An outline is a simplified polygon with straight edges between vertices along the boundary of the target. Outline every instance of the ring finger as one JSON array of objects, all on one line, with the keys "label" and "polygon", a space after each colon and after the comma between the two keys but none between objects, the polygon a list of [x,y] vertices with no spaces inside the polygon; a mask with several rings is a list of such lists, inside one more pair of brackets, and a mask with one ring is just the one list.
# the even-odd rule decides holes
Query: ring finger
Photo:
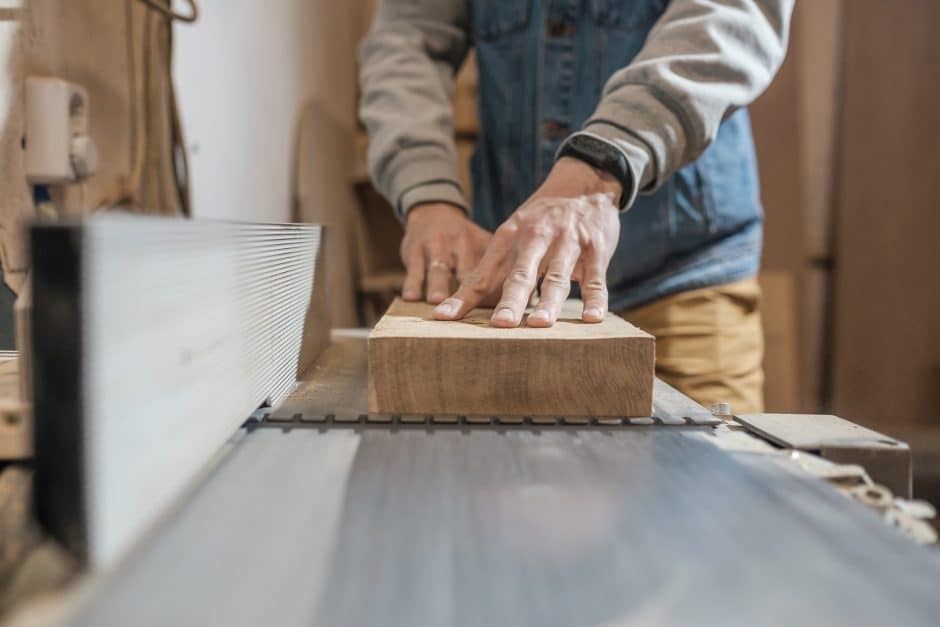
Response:
[{"label": "ring finger", "polygon": [[451,279],[453,272],[450,254],[444,251],[442,247],[437,245],[431,245],[426,248],[427,286],[427,302],[436,305],[445,299],[449,293]]}]

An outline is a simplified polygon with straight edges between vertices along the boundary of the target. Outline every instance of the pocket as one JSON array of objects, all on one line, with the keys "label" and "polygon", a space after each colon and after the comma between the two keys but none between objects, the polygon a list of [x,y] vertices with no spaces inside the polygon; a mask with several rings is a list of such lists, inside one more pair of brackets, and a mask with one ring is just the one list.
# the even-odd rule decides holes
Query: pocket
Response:
[{"label": "pocket", "polygon": [[590,0],[590,6],[591,16],[597,24],[604,27],[623,30],[631,30],[641,28],[647,31],[658,20],[668,6],[669,0]]},{"label": "pocket", "polygon": [[532,0],[471,0],[470,7],[470,19],[474,38],[481,40],[493,40],[526,27],[530,19],[531,5]]}]

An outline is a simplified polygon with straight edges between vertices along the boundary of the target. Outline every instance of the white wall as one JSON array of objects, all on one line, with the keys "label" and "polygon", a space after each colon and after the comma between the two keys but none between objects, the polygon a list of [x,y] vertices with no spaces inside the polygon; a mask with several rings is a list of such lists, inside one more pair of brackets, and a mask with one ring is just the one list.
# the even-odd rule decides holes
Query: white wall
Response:
[{"label": "white wall", "polygon": [[350,0],[200,0],[201,18],[195,25],[178,24],[175,33],[175,68],[177,89],[191,163],[193,210],[197,217],[261,221],[285,221],[289,216],[291,197],[291,168],[296,126],[302,103],[310,97],[320,98],[342,124],[351,129],[354,124],[355,81],[354,38],[361,19],[360,2]]},{"label": "white wall", "polygon": [[[12,20],[0,20],[0,129],[4,129],[12,102],[11,101],[14,92],[13,87],[13,70],[10,66],[12,49],[17,30],[17,23]],[[8,8],[0,0],[0,9]]]}]

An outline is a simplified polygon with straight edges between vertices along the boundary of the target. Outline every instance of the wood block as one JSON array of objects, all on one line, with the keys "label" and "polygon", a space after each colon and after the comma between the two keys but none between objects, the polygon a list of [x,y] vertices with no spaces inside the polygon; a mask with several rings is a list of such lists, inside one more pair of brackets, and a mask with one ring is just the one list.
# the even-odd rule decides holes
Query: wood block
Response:
[{"label": "wood block", "polygon": [[477,309],[460,322],[444,322],[433,320],[431,305],[396,300],[369,336],[370,411],[383,413],[428,414],[619,416],[649,416],[652,412],[652,392],[655,351],[654,338],[612,313],[600,324],[585,324],[580,321],[581,302],[569,301],[555,327],[503,329],[489,326],[491,310]]}]

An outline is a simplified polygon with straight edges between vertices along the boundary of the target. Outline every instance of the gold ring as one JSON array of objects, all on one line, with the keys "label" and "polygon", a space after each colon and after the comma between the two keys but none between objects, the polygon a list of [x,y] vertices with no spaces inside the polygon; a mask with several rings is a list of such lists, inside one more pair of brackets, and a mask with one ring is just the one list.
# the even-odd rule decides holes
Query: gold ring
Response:
[{"label": "gold ring", "polygon": [[451,272],[452,270],[449,264],[441,260],[432,260],[429,265],[429,269],[442,269]]}]

